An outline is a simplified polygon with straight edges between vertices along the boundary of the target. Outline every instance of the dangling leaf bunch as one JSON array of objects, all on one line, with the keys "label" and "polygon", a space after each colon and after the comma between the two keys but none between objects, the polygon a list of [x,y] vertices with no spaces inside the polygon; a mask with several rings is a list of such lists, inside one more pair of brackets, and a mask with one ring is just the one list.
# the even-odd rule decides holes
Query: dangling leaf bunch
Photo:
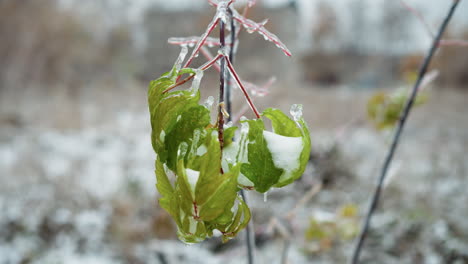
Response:
[{"label": "dangling leaf bunch", "polygon": [[[213,235],[214,230],[220,231],[224,242],[231,239],[248,224],[251,214],[247,205],[238,193],[241,189],[254,190],[263,193],[274,187],[279,188],[289,184],[303,175],[310,153],[311,145],[308,127],[302,117],[302,105],[293,105],[290,111],[292,118],[277,109],[269,108],[260,113],[254,105],[246,88],[229,59],[227,47],[235,47],[234,38],[229,39],[232,43],[225,43],[223,27],[233,20],[251,33],[257,32],[274,43],[287,55],[292,55],[284,44],[273,34],[264,28],[264,23],[257,23],[247,19],[231,7],[232,1],[209,2],[218,8],[214,18],[203,35],[199,37],[170,39],[171,43],[180,45],[182,50],[173,68],[149,84],[148,99],[152,130],[151,139],[156,156],[156,186],[161,196],[159,203],[172,217],[178,226],[178,238],[186,243],[197,243]],[[256,118],[251,120],[242,118],[239,126],[224,125],[224,103],[221,96],[218,108],[218,118],[215,123],[211,119],[212,106],[208,103],[200,104],[200,84],[204,71],[213,66],[221,71],[226,70],[233,78],[234,82],[242,91]],[[209,61],[197,68],[190,68],[190,64],[201,51]],[[217,56],[213,57],[205,46],[221,45]],[[220,39],[210,38],[209,34],[219,25],[221,29]],[[173,89],[192,80],[191,88],[183,90]],[[189,46],[194,46],[191,56],[185,61]],[[267,119],[271,122],[271,130],[264,124]],[[255,1],[250,1],[243,13],[253,5]],[[228,27],[228,31],[235,31],[234,27]]]},{"label": "dangling leaf bunch", "polygon": [[[399,89],[389,92],[377,92],[367,101],[367,114],[368,118],[371,122],[378,130],[382,130],[392,128],[396,125],[400,118],[400,116],[410,95],[408,89],[402,88],[404,89]],[[428,93],[423,90],[432,82],[436,79],[439,73],[437,70],[433,70],[426,75],[422,80],[421,85],[417,88],[421,91],[415,99],[415,106],[419,106],[422,105],[428,101]]]}]

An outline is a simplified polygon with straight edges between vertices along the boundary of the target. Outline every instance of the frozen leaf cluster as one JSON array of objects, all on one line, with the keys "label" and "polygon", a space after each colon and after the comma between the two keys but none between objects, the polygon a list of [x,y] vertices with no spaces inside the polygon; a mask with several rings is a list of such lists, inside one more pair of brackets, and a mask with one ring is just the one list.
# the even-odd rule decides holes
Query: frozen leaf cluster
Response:
[{"label": "frozen leaf cluster", "polygon": [[[185,73],[196,74],[193,69],[179,69],[175,66],[172,71],[151,82],[148,93],[149,106],[152,130],[152,144],[157,156],[156,165],[157,188],[161,195],[160,204],[174,219],[178,227],[178,237],[186,243],[197,243],[213,235],[213,230],[220,230],[225,241],[233,237],[246,226],[250,218],[250,210],[238,194],[239,189],[244,188],[264,193],[273,187],[281,187],[291,183],[300,177],[304,171],[308,160],[311,146],[308,128],[301,116],[296,116],[296,121],[277,109],[269,108],[262,113],[262,118],[253,120],[242,119],[237,141],[233,139],[239,127],[233,126],[224,129],[224,149],[221,151],[217,128],[210,121],[210,110],[200,103],[200,91],[196,89],[179,90],[163,93],[167,88],[174,85],[178,76]],[[271,121],[273,131],[267,131],[264,121],[265,117]]]},{"label": "frozen leaf cluster", "polygon": [[[254,190],[264,194],[273,187],[278,188],[289,184],[302,176],[309,158],[311,145],[308,127],[302,117],[302,106],[294,104],[291,110],[292,119],[278,109],[269,108],[262,113],[258,112],[241,80],[230,61],[226,47],[219,49],[216,57],[211,56],[205,46],[211,47],[219,44],[219,40],[208,36],[221,21],[228,26],[232,20],[240,24],[250,32],[258,32],[274,43],[288,55],[291,54],[277,37],[263,27],[265,23],[256,23],[243,17],[230,7],[231,1],[210,2],[217,7],[216,14],[201,37],[173,38],[169,42],[182,46],[182,50],[172,70],[149,84],[148,99],[152,131],[151,138],[153,148],[156,154],[156,186],[161,196],[159,200],[161,207],[169,213],[177,224],[179,239],[186,243],[196,243],[212,236],[215,230],[220,231],[224,242],[231,239],[248,224],[251,214],[247,205],[238,193],[241,189]],[[256,118],[252,120],[242,119],[240,129],[230,123],[223,127],[222,122],[212,123],[211,118],[214,101],[212,97],[204,103],[200,103],[200,84],[204,71],[213,66],[218,69],[217,61],[224,59],[229,72],[243,93]],[[198,68],[188,68],[200,51],[210,60]],[[180,90],[173,89],[191,80],[193,85],[188,89]],[[189,46],[193,49],[189,58],[185,61]],[[267,92],[250,85],[251,90],[256,90],[260,93]],[[273,128],[267,129],[266,120]],[[248,6],[251,7],[256,1],[250,1]],[[181,79],[184,74],[189,76]]]}]

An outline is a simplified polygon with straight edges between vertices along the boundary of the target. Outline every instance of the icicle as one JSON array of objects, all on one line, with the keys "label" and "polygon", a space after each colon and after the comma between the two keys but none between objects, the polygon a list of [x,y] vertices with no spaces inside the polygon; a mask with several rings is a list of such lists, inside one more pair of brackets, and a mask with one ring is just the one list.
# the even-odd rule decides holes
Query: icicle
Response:
[{"label": "icicle", "polygon": [[225,130],[226,129],[229,128],[233,126],[233,122],[231,121],[230,121],[224,125]]},{"label": "icicle", "polygon": [[263,201],[266,202],[267,202],[268,198],[268,192],[265,192],[263,195]]},{"label": "icicle", "polygon": [[211,110],[212,107],[214,103],[214,98],[213,96],[209,96],[206,100],[203,105],[209,110]]},{"label": "icicle", "polygon": [[179,146],[177,153],[178,158],[179,157],[181,157],[185,156],[188,150],[188,144],[186,142],[182,142]]},{"label": "icicle", "polygon": [[290,109],[290,113],[294,120],[294,121],[298,122],[302,117],[303,111],[302,113],[303,107],[301,104],[293,104]]},{"label": "icicle", "polygon": [[177,72],[182,68],[182,64],[188,52],[188,50],[187,46],[181,46],[181,50],[178,58],[175,63],[176,68]]},{"label": "icicle", "polygon": [[194,134],[190,151],[189,157],[191,158],[196,156],[198,151],[197,147],[200,139],[201,131],[199,129],[195,129],[197,130],[194,130]]},{"label": "icicle", "polygon": [[[241,125],[241,134],[247,134],[249,131],[249,124],[246,122],[242,122]],[[243,121],[242,119],[241,117],[241,121]]]},{"label": "icicle", "polygon": [[193,69],[195,73],[195,76],[192,83],[191,89],[194,94],[199,90],[200,83],[204,73],[202,70],[198,69]]}]

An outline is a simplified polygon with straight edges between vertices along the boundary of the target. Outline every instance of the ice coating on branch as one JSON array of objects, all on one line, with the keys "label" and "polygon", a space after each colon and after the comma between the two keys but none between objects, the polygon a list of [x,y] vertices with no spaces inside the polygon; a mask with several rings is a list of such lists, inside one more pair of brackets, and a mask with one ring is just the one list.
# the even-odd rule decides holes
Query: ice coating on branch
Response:
[{"label": "ice coating on branch", "polygon": [[210,23],[207,27],[206,31],[201,35],[195,47],[192,52],[192,53],[185,66],[187,67],[191,62],[193,58],[197,56],[200,49],[204,43],[207,38],[209,34],[215,27],[218,23],[220,18],[219,15],[219,11],[217,11],[216,15],[215,15]]},{"label": "ice coating on branch", "polygon": [[217,7],[217,12],[215,16],[219,18],[228,26],[230,20],[229,19],[228,9],[230,2],[231,1],[225,0],[220,0]]},{"label": "ice coating on branch", "polygon": [[285,55],[289,56],[293,55],[292,54],[286,46],[286,45],[282,43],[280,39],[274,34],[267,30],[264,26],[265,20],[261,23],[257,23],[240,15],[235,9],[231,9],[233,10],[233,16],[236,21],[240,22],[245,29],[249,32],[251,33],[256,32],[258,32],[267,40],[274,43],[275,45],[283,51]]},{"label": "ice coating on branch", "polygon": [[177,72],[182,68],[182,64],[188,52],[188,50],[187,46],[181,46],[181,50],[178,58],[175,63],[176,68]]},{"label": "ice coating on branch", "polygon": [[218,54],[221,55],[228,57],[229,55],[229,51],[230,51],[228,46],[225,46],[223,47],[218,50]]},{"label": "ice coating on branch", "polygon": [[194,196],[195,192],[195,188],[201,172],[189,169],[186,169],[186,173],[188,182],[190,186],[190,189],[192,193],[192,196]]},{"label": "ice coating on branch", "polygon": [[[174,45],[186,46],[188,45],[192,47],[199,42],[201,38],[198,36],[191,36],[189,37],[173,37],[169,38],[168,43]],[[204,43],[210,47],[212,47],[220,44],[219,38],[207,37]]]},{"label": "ice coating on branch", "polygon": [[303,112],[303,106],[300,104],[293,104],[290,109],[290,113],[293,118],[295,122],[297,122],[302,118]]},{"label": "ice coating on branch", "polygon": [[284,171],[279,180],[280,183],[288,179],[292,176],[292,173],[300,167],[300,156],[304,146],[303,141],[301,137],[288,137],[284,136],[271,132],[267,131],[263,131],[263,135],[267,143],[267,147],[272,155],[273,162],[276,167],[284,170]]},{"label": "ice coating on branch", "polygon": [[202,77],[203,77],[204,72],[202,70],[198,69],[193,69],[195,73],[195,76],[192,83],[191,89],[193,93],[196,93],[199,89]]},{"label": "ice coating on branch", "polygon": [[203,106],[209,110],[211,110],[214,103],[214,98],[213,96],[209,96],[206,100],[203,105],[205,105]]}]

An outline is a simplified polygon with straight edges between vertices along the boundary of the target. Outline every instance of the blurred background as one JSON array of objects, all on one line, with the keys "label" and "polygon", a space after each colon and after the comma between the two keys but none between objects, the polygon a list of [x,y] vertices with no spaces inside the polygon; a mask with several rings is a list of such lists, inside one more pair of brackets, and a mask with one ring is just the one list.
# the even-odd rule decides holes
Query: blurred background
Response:
[{"label": "blurred background", "polygon": [[[243,232],[237,239],[224,244],[217,237],[199,245],[186,246],[177,240],[175,224],[157,203],[154,170],[154,153],[151,147],[146,95],[148,83],[171,68],[181,49],[167,43],[168,37],[200,36],[216,11],[203,0],[0,0],[0,264],[33,263],[246,263]],[[431,43],[431,35],[420,19],[399,1],[367,0],[259,0],[248,17],[256,21],[270,18],[266,27],[280,37],[294,54],[290,59],[260,36],[243,31],[236,59],[236,69],[244,80],[261,85],[276,77],[267,96],[253,98],[259,108],[276,107],[288,112],[291,103],[304,104],[304,116],[309,124],[313,143],[310,164],[301,180],[283,189],[270,192],[268,198],[252,193],[250,197],[257,240],[257,263],[281,263],[281,255],[288,244],[288,263],[346,263],[391,137],[391,130],[377,130],[367,117],[367,101],[377,92],[391,93],[399,89],[410,89],[424,55]],[[426,88],[427,101],[414,110],[408,123],[363,254],[363,263],[468,263],[468,192],[468,46],[445,46],[438,52],[432,66],[440,75]],[[422,14],[434,32],[449,9],[450,1],[406,0],[407,4]],[[468,40],[468,3],[462,0],[446,35],[447,39]],[[216,96],[217,72],[211,70],[205,74],[201,89],[203,97]],[[243,101],[237,88],[234,95],[234,114],[241,113]],[[309,198],[300,204],[289,221],[283,218],[304,197]],[[240,10],[247,2],[239,0],[235,5]],[[280,229],[289,230],[289,240]]]}]

